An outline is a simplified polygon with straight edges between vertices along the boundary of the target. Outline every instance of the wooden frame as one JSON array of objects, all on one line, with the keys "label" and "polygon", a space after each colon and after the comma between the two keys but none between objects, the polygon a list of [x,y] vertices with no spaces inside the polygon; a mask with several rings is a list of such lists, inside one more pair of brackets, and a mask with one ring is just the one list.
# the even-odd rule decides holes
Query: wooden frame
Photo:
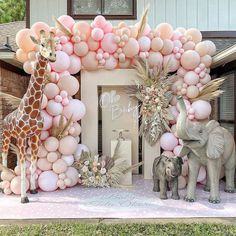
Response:
[{"label": "wooden frame", "polygon": [[[130,15],[113,15],[101,14],[107,18],[105,19],[118,20],[118,19],[125,20],[132,20],[137,19],[137,0],[132,0],[132,14]],[[89,20],[94,19],[97,15],[98,14],[84,15],[78,15],[73,14],[72,9],[72,3],[71,5],[72,0],[67,0],[67,14],[74,18],[75,19],[80,19]],[[101,6],[103,12],[104,6],[104,0],[101,0]]]}]

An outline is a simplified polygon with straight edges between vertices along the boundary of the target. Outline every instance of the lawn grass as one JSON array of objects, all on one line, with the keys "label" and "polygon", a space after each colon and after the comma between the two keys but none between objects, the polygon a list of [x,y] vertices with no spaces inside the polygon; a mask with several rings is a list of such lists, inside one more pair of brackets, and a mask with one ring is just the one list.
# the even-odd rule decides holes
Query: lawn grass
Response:
[{"label": "lawn grass", "polygon": [[70,223],[59,223],[27,225],[18,225],[0,226],[0,235],[5,236],[13,236],[17,235],[22,236],[31,235],[29,236],[47,235],[64,236],[68,235],[89,236],[117,236],[115,235],[124,236],[147,236],[151,235],[164,236],[179,236],[177,235],[186,236],[219,236],[231,236],[229,235],[236,236],[236,226],[231,225],[217,224],[195,224],[197,223],[189,224],[174,223],[162,224],[101,224],[103,223],[95,224],[83,224],[74,222]]}]

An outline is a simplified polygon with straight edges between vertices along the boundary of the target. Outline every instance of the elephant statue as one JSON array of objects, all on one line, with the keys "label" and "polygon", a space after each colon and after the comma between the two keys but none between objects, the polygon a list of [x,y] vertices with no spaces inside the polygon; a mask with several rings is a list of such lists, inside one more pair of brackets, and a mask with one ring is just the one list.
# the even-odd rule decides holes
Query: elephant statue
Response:
[{"label": "elephant statue", "polygon": [[180,95],[177,99],[179,105],[180,113],[177,121],[176,128],[177,136],[183,140],[183,147],[179,155],[181,157],[188,155],[189,172],[189,176],[187,189],[187,193],[185,200],[189,202],[195,202],[195,196],[196,184],[199,170],[201,165],[207,166],[207,182],[205,188],[205,190],[210,192],[209,202],[214,203],[220,203],[219,186],[219,178],[222,164],[224,165],[226,178],[225,192],[234,193],[235,191],[234,180],[235,168],[236,164],[235,147],[234,139],[230,132],[220,126],[218,122],[214,120],[212,120],[205,122],[199,122],[189,121],[187,118],[187,112],[183,98]]},{"label": "elephant statue", "polygon": [[181,199],[180,198],[178,192],[178,176],[180,176],[182,171],[182,166],[183,162],[181,157],[175,157],[177,158],[171,157],[167,157],[163,155],[159,156],[160,157],[155,158],[153,165],[153,180],[154,184],[153,191],[155,192],[159,192],[160,190],[160,198],[164,200],[165,199],[167,199],[167,195],[168,181],[170,184],[171,189],[172,187],[172,194],[171,198],[177,200]]}]

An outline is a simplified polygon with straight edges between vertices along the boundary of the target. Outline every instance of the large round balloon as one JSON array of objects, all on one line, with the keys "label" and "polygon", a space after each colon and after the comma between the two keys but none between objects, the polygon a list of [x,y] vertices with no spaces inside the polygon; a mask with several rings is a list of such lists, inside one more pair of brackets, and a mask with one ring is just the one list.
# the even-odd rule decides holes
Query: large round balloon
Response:
[{"label": "large round balloon", "polygon": [[16,35],[16,43],[18,47],[22,49],[22,50],[26,52],[30,52],[30,51],[34,50],[36,45],[35,44],[31,39],[30,36],[32,36],[37,37],[37,36],[34,32],[33,30],[29,29],[23,29],[19,31],[18,32]]},{"label": "large round balloon", "polygon": [[51,191],[55,191],[57,188],[58,175],[55,172],[51,171],[45,171],[41,173],[38,179],[38,183],[41,190],[42,189],[44,191],[50,192]]},{"label": "large round balloon", "polygon": [[189,70],[195,69],[199,64],[200,62],[200,58],[199,54],[195,51],[193,50],[189,50],[187,51],[182,54],[181,61],[182,66],[186,69]]},{"label": "large round balloon", "polygon": [[87,55],[81,58],[81,62],[85,69],[90,70],[96,70],[98,66],[98,60],[96,58],[96,54],[97,56],[96,52],[90,51],[89,51]]},{"label": "large round balloon", "polygon": [[70,136],[67,136],[63,137],[60,141],[59,148],[59,152],[64,155],[70,155],[74,154],[77,148],[77,143],[74,137],[69,135]]},{"label": "large round balloon", "polygon": [[173,34],[173,28],[170,24],[166,23],[163,23],[159,24],[156,28],[156,32],[157,30],[160,34],[160,37],[163,39],[171,39],[171,38]]},{"label": "large round balloon", "polygon": [[65,106],[63,110],[63,114],[66,118],[70,119],[71,116],[73,121],[77,121],[83,118],[84,114],[85,116],[86,109],[84,105],[80,100],[76,99],[72,99],[71,101],[70,99],[69,105]]},{"label": "large round balloon", "polygon": [[[21,194],[21,176],[17,176],[13,178],[11,182],[10,187],[11,191],[15,194],[19,194],[17,195]],[[29,188],[29,182],[27,178],[25,180],[25,188],[27,192]]]},{"label": "large round balloon", "polygon": [[40,35],[40,31],[43,30],[47,36],[50,30],[50,28],[46,23],[42,22],[37,22],[35,23],[31,26],[31,30],[39,37]]},{"label": "large round balloon", "polygon": [[163,57],[161,53],[159,52],[151,52],[149,53],[148,62],[150,67],[157,66],[161,66],[163,62]]},{"label": "large round balloon", "polygon": [[108,33],[104,35],[104,37],[101,42],[101,47],[104,51],[112,54],[113,53],[117,50],[118,47],[116,43],[115,42],[114,37],[116,36],[112,33]]},{"label": "large round balloon", "polygon": [[68,167],[67,171],[65,173],[67,177],[71,180],[71,183],[67,186],[71,187],[77,184],[78,180],[78,171],[73,167]]},{"label": "large round balloon", "polygon": [[68,94],[68,95],[72,96],[76,94],[79,90],[79,83],[77,79],[73,76],[66,76],[62,77],[59,81],[58,84],[57,84],[60,89],[61,90],[65,90]]},{"label": "large round balloon", "polygon": [[70,65],[70,59],[69,57],[65,52],[61,51],[56,51],[56,61],[52,63],[51,64],[52,69],[57,72],[62,72],[68,69]]},{"label": "large round balloon", "polygon": [[203,100],[199,100],[192,103],[192,108],[193,108],[195,112],[194,114],[196,119],[202,120],[206,119],[210,116],[211,112],[211,106],[209,102]]},{"label": "large round balloon", "polygon": [[166,132],[168,133],[164,133],[161,137],[160,140],[160,144],[161,148],[165,150],[166,151],[170,151],[174,150],[174,149],[178,144],[178,139],[174,136],[175,135],[169,132]]},{"label": "large round balloon", "polygon": [[135,38],[130,38],[125,46],[124,45],[123,51],[126,56],[130,58],[132,58],[136,55],[138,54],[139,50],[139,45],[137,41],[138,40],[133,39]]},{"label": "large round balloon", "polygon": [[81,61],[79,57],[74,54],[73,53],[70,57],[70,65],[68,69],[68,72],[71,74],[76,74],[80,71],[81,67]]}]

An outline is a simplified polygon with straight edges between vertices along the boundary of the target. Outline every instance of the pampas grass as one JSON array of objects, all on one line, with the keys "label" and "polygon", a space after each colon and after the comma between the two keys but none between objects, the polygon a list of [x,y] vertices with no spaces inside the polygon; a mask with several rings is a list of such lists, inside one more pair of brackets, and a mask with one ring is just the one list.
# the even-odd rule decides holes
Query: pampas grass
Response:
[{"label": "pampas grass", "polygon": [[219,78],[217,79],[212,80],[204,86],[203,85],[202,89],[199,94],[198,97],[195,98],[190,100],[192,102],[199,100],[211,101],[212,100],[216,98],[221,95],[224,91],[218,88],[224,83],[225,79]]},{"label": "pampas grass", "polygon": [[138,30],[137,39],[139,39],[143,34],[145,28],[148,21],[148,15],[149,7],[147,7],[144,11],[140,21],[139,22],[139,26]]},{"label": "pampas grass", "polygon": [[61,22],[57,20],[57,18],[53,16],[53,20],[54,20],[56,24],[56,28],[60,30],[61,32],[65,33],[68,37],[72,37],[72,34],[70,30],[64,26]]}]

